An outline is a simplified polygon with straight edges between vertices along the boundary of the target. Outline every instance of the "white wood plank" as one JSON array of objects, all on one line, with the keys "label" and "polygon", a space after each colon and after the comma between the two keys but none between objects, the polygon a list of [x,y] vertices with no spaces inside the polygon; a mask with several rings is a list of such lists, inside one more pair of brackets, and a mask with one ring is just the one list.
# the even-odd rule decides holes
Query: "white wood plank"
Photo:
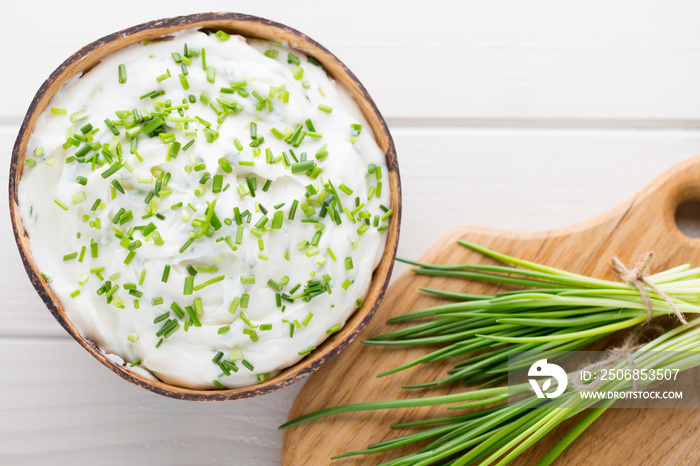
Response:
[{"label": "white wood plank", "polygon": [[[697,126],[700,121],[700,34],[697,27],[700,4],[691,0],[661,1],[615,1],[561,2],[549,0],[491,2],[487,0],[457,2],[440,0],[424,3],[393,1],[358,0],[344,4],[298,0],[293,7],[281,0],[263,2],[218,0],[207,2],[206,8],[213,11],[234,9],[289,24],[323,43],[350,66],[370,90],[383,113],[395,124],[437,119],[467,124],[513,124],[526,120],[534,124],[579,125],[600,124],[634,126]],[[53,69],[78,48],[113,31],[153,19],[195,12],[202,6],[192,1],[147,2],[123,1],[98,14],[94,3],[87,0],[15,2],[5,14],[0,36],[4,64],[3,83],[6,90],[0,110],[0,121],[18,122],[36,90]]]},{"label": "white wood plank", "polygon": [[[615,207],[632,196],[677,162],[700,154],[700,132],[688,130],[639,131],[635,130],[551,130],[450,129],[436,130],[398,128],[393,133],[397,144],[404,195],[402,230],[399,247],[399,256],[416,258],[449,229],[459,225],[468,224],[504,229],[532,231],[560,228],[590,219]],[[406,270],[403,265],[397,263],[397,271]]]},{"label": "white wood plank", "polygon": [[279,464],[281,433],[276,427],[286,420],[287,412],[303,383],[260,398],[221,403],[199,403],[178,401],[166,398],[129,384],[102,366],[71,340],[0,339],[0,429],[0,463],[14,466],[71,464],[132,465],[162,464],[166,465],[227,465],[240,464],[259,466]]},{"label": "white wood plank", "polygon": [[[676,162],[700,154],[700,130],[664,130],[482,129],[395,127],[393,131],[399,156],[403,187],[404,210],[399,256],[416,258],[449,229],[458,225],[469,224],[516,230],[539,230],[563,227],[603,213],[629,198]],[[0,262],[6,266],[0,272],[0,292],[6,305],[0,335],[66,336],[39,299],[27,279],[17,253],[6,213],[0,217],[0,239],[6,246],[0,250]],[[0,151],[10,155],[15,129],[0,126]],[[7,178],[8,158],[0,167],[0,177]],[[2,191],[0,203],[7,206],[6,192]],[[397,263],[395,276],[404,268]]]}]

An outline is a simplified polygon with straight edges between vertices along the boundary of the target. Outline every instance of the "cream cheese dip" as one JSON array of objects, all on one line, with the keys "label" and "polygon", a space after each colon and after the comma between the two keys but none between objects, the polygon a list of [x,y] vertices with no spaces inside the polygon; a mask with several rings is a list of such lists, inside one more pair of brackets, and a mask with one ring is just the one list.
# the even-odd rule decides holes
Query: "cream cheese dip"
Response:
[{"label": "cream cheese dip", "polygon": [[84,75],[68,82],[54,97],[35,125],[18,190],[19,208],[36,264],[76,326],[107,354],[168,383],[189,388],[239,387],[259,383],[306,356],[331,334],[339,330],[362,301],[384,249],[391,208],[385,158],[359,108],[347,91],[328,77],[319,64],[299,51],[274,43],[225,34],[185,31],[168,40],[133,45],[109,56]]}]

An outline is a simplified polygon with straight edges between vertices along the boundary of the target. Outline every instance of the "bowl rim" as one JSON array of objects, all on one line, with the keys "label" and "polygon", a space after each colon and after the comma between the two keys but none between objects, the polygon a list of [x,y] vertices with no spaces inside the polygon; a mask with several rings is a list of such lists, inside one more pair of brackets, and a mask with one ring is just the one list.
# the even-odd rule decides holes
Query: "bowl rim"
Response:
[{"label": "bowl rim", "polygon": [[[301,32],[283,24],[259,17],[235,12],[208,12],[165,18],[143,23],[109,34],[86,45],[70,56],[54,70],[41,86],[32,100],[23,120],[13,147],[9,176],[9,206],[14,237],[26,272],[37,293],[59,324],[88,352],[110,370],[129,382],[158,394],[176,399],[195,401],[224,401],[248,398],[269,393],[290,385],[317,370],[351,343],[367,325],[375,313],[389,284],[398,245],[402,204],[401,187],[396,149],[387,125],[372,98],[356,76],[333,54],[320,44]],[[80,332],[67,315],[60,301],[45,281],[34,263],[28,235],[23,227],[18,206],[17,189],[23,170],[27,144],[39,115],[45,110],[54,94],[71,78],[81,72],[86,72],[105,56],[147,38],[162,37],[174,32],[189,29],[220,29],[249,37],[257,37],[239,32],[250,27],[285,36],[290,47],[298,49],[320,61],[331,76],[345,85],[358,103],[373,129],[378,143],[385,154],[392,196],[392,214],[385,247],[381,260],[374,270],[367,297],[374,296],[373,301],[354,311],[340,331],[326,338],[314,352],[260,384],[236,388],[200,390],[172,385],[158,379],[145,376],[129,368],[127,363],[119,364],[102,352],[99,347]],[[110,51],[109,46],[121,41],[125,43]],[[97,62],[85,67],[91,58]]]}]

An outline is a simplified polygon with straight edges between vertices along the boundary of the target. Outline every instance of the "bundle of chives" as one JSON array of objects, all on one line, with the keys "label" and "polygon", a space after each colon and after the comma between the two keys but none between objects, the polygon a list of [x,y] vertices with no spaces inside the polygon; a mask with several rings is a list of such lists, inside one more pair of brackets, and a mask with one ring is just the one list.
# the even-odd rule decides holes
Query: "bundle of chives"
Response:
[{"label": "bundle of chives", "polygon": [[[536,351],[544,358],[553,353],[580,349],[616,331],[632,327],[645,321],[650,316],[668,315],[670,305],[653,289],[649,290],[649,309],[637,289],[629,284],[593,278],[507,256],[460,239],[460,244],[513,266],[463,264],[459,265],[435,265],[403,260],[419,267],[415,273],[486,281],[531,288],[500,293],[492,296],[461,293],[422,288],[422,290],[457,302],[412,312],[393,318],[387,322],[398,322],[430,318],[417,324],[368,339],[365,344],[392,346],[446,344],[424,356],[378,375],[384,376],[421,364],[462,356],[486,349],[491,350],[457,363],[445,379],[410,385],[405,388],[427,387],[460,380],[467,384],[506,377],[508,354],[514,351]],[[700,313],[700,269],[684,265],[644,278],[662,293],[673,295],[673,304],[683,313]]]},{"label": "bundle of chives", "polygon": [[[569,385],[564,395],[552,400],[544,400],[531,395],[508,404],[496,405],[474,412],[395,425],[391,428],[430,426],[421,431],[375,444],[364,450],[346,453],[335,458],[381,452],[424,440],[434,439],[421,450],[382,464],[389,465],[429,465],[437,462],[447,465],[491,464],[504,465],[516,458],[562,422],[595,405],[600,399],[582,397]],[[447,409],[462,409],[496,404],[514,395],[529,393],[529,383],[515,386],[490,388],[436,397],[369,402],[329,408],[305,415],[282,425],[281,429],[332,414],[395,408],[402,408],[459,403]],[[664,334],[632,353],[635,368],[641,370],[689,369],[700,365],[700,319],[695,319],[686,327],[678,327]],[[540,465],[550,465],[566,447],[598,418],[615,400],[604,401],[567,434],[541,461]],[[609,380],[598,388],[602,391],[629,391],[632,387],[632,380]],[[625,367],[628,363],[625,358],[612,365],[612,369]]]}]

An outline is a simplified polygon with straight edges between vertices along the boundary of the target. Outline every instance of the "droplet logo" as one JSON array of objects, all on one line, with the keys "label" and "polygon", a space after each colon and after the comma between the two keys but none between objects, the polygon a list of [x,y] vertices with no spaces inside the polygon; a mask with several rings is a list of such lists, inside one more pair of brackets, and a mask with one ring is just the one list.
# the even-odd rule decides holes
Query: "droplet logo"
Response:
[{"label": "droplet logo", "polygon": [[[544,381],[541,388],[536,379],[529,379],[532,388],[538,398],[554,398],[560,396],[566,389],[568,381],[566,372],[559,366],[552,363],[548,363],[546,359],[542,359],[535,362],[530,368],[528,372],[528,376],[533,377],[550,377]],[[557,381],[557,388],[551,393],[546,392],[551,388],[552,382],[552,377]]]}]

